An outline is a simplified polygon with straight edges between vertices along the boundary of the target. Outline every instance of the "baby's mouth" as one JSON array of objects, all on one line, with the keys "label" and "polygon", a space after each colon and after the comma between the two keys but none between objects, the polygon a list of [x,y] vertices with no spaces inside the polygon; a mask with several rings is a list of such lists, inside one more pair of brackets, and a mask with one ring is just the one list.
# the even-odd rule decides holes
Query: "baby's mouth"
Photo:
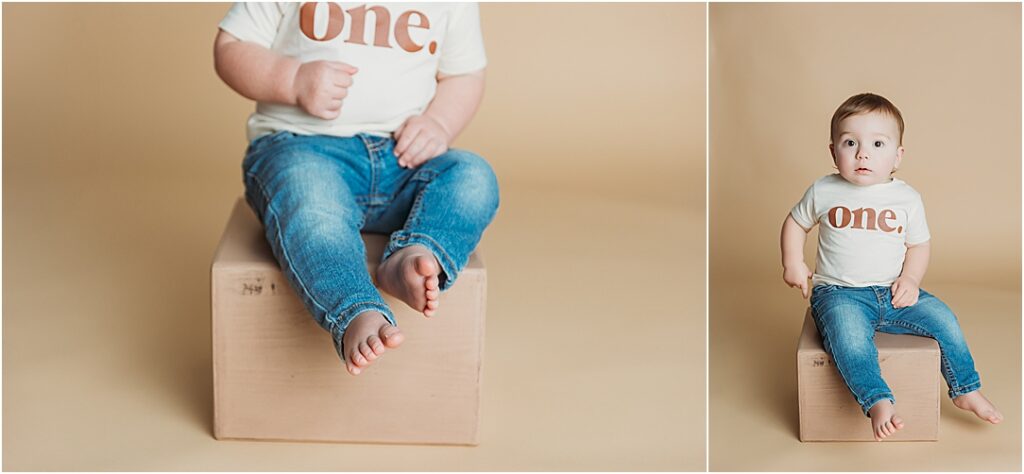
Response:
[{"label": "baby's mouth", "polygon": [[867,168],[857,168],[855,171],[856,173],[861,174],[867,174],[871,173],[871,170]]}]

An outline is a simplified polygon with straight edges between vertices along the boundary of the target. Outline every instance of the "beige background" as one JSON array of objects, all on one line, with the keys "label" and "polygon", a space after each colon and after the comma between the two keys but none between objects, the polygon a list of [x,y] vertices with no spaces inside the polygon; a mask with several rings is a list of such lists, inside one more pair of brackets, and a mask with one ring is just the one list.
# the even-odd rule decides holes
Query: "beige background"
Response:
[{"label": "beige background", "polygon": [[209,317],[209,263],[233,202],[242,192],[240,164],[245,146],[244,123],[253,106],[222,83],[213,72],[212,43],[226,4],[3,4],[3,273],[3,457],[5,470],[530,470],[702,470],[705,465],[704,187],[705,5],[483,5],[482,18],[490,61],[487,97],[477,118],[456,144],[488,156],[500,178],[503,208],[482,242],[490,274],[481,446],[469,448],[215,441],[211,435],[212,401]]},{"label": "beige background", "polygon": [[[1020,470],[1020,387],[1021,149],[1020,4],[710,4],[710,27],[710,465],[712,470]],[[833,171],[827,149],[830,115],[850,95],[868,90],[886,96],[902,110],[906,124],[904,160],[898,175],[923,194],[932,236],[932,260],[924,284],[957,312],[989,396],[1008,417],[1001,427],[986,426],[943,401],[939,442],[883,445],[834,443],[801,444],[797,437],[795,350],[807,302],[782,282],[778,235],[784,218],[813,180]],[[813,267],[816,230],[806,248],[806,261]]]}]

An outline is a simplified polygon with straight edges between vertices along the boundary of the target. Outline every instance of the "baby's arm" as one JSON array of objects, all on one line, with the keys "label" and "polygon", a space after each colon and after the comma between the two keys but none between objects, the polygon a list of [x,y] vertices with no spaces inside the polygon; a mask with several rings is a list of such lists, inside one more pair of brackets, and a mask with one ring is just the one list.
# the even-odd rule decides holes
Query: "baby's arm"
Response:
[{"label": "baby's arm", "polygon": [[893,295],[892,304],[894,308],[908,307],[914,305],[918,301],[920,284],[927,269],[930,257],[930,240],[912,246],[908,245],[902,272],[890,288]]},{"label": "baby's arm", "polygon": [[781,240],[782,257],[784,269],[783,279],[791,287],[800,288],[804,298],[808,298],[810,290],[808,281],[811,277],[812,273],[803,258],[803,251],[809,229],[804,229],[793,219],[792,215],[788,215],[782,227]]},{"label": "baby's arm", "polygon": [[278,54],[271,50],[258,44],[241,40],[221,29],[215,41],[215,69],[224,82],[234,90],[245,97],[260,102],[268,102],[298,106],[311,115],[324,119],[333,119],[339,117],[342,102],[352,81],[352,77],[357,71],[356,67],[337,61],[316,61],[301,63],[297,59]]},{"label": "baby's arm", "polygon": [[396,141],[395,151],[400,167],[413,168],[446,152],[450,144],[468,124],[478,108],[483,96],[484,84],[484,70],[470,73],[448,76],[439,74],[435,96],[423,114],[410,117],[394,133]]}]

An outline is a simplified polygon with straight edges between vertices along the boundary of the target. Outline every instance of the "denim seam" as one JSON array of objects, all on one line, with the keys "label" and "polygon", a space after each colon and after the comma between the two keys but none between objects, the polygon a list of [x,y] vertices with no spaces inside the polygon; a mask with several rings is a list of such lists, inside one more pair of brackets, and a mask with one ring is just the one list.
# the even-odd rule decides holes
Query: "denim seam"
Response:
[{"label": "denim seam", "polygon": [[[253,175],[253,180],[259,189],[266,203],[266,212],[273,216],[275,231],[275,237],[281,250],[284,262],[290,270],[292,265],[286,249],[281,235],[280,220],[272,205],[267,193],[261,180]],[[331,316],[326,308],[316,300],[308,290],[305,284],[296,272],[292,271],[291,272],[302,291],[317,308],[324,312],[325,316],[325,321],[329,324],[336,324],[336,320],[332,320]]]},{"label": "denim seam", "polygon": [[879,293],[879,292],[875,287],[871,287],[875,295],[878,309],[878,322],[873,326],[876,328],[880,327],[881,325],[885,324],[885,314],[886,312],[884,295]]},{"label": "denim seam", "polygon": [[435,178],[437,177],[438,173],[436,170],[429,169],[425,169],[421,168],[409,179],[412,181],[419,181],[427,183],[431,182]]},{"label": "denim seam", "polygon": [[880,392],[868,398],[865,403],[861,406],[862,410],[866,416],[870,417],[869,412],[870,408],[871,408],[881,400],[888,399],[895,406],[895,401],[894,397],[891,392]]},{"label": "denim seam", "polygon": [[382,148],[384,141],[376,142],[368,136],[364,134],[357,134],[356,136],[360,139],[366,149],[369,160],[370,176],[370,182],[368,196],[373,196],[377,195],[376,191],[377,177],[377,171],[376,167],[377,157],[377,152]]},{"label": "denim seam", "polygon": [[376,149],[372,147],[368,147],[367,152],[370,162],[370,179],[369,196],[377,196],[377,182],[378,178],[377,176],[378,172],[377,167],[378,158]]},{"label": "denim seam", "polygon": [[[947,376],[947,382],[951,388],[960,385],[955,374],[952,369],[946,356],[945,353],[940,344],[940,359],[943,371]],[[904,321],[894,321],[886,324],[902,327],[918,333],[934,340],[938,343],[940,341],[934,335],[914,324]]]},{"label": "denim seam", "polygon": [[356,135],[362,141],[368,152],[375,152],[379,151],[384,148],[389,140],[385,138],[373,136],[361,133]]},{"label": "denim seam", "polygon": [[409,227],[415,227],[419,225],[420,221],[420,217],[419,213],[421,206],[423,192],[421,191],[415,198],[410,210],[406,223],[403,227],[402,231],[407,231]]},{"label": "denim seam", "polygon": [[402,230],[407,231],[410,226],[414,227],[418,225],[420,221],[420,213],[422,206],[423,197],[426,193],[429,186],[432,182],[426,181],[422,189],[418,192],[410,209],[408,220]]},{"label": "denim seam", "polygon": [[[832,353],[831,348],[831,344],[828,338],[826,327],[823,323],[819,329],[821,334],[824,346],[828,355],[832,358],[836,368],[848,389],[866,416],[868,416],[868,409],[875,403],[883,398],[889,398],[895,404],[894,396],[889,392],[880,392],[871,396],[863,401],[853,390],[846,374],[839,363],[835,363],[835,358]],[[812,310],[812,318],[817,311]],[[873,397],[878,399],[872,401]],[[871,404],[867,404],[870,400]],[[881,395],[881,398],[877,398]]]},{"label": "denim seam", "polygon": [[980,379],[979,381],[964,386],[952,387],[949,389],[948,394],[951,399],[967,394],[980,389],[981,385]]}]

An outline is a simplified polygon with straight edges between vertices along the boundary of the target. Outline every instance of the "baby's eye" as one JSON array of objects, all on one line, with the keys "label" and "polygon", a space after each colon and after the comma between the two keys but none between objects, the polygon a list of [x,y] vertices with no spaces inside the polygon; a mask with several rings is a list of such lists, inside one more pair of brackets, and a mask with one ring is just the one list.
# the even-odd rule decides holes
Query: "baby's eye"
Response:
[{"label": "baby's eye", "polygon": [[875,147],[878,148],[883,146],[885,144],[881,141],[875,141],[874,144]]},{"label": "baby's eye", "polygon": [[854,140],[850,139],[848,139],[844,141],[844,145],[852,147],[853,146],[855,146],[855,144]]}]

